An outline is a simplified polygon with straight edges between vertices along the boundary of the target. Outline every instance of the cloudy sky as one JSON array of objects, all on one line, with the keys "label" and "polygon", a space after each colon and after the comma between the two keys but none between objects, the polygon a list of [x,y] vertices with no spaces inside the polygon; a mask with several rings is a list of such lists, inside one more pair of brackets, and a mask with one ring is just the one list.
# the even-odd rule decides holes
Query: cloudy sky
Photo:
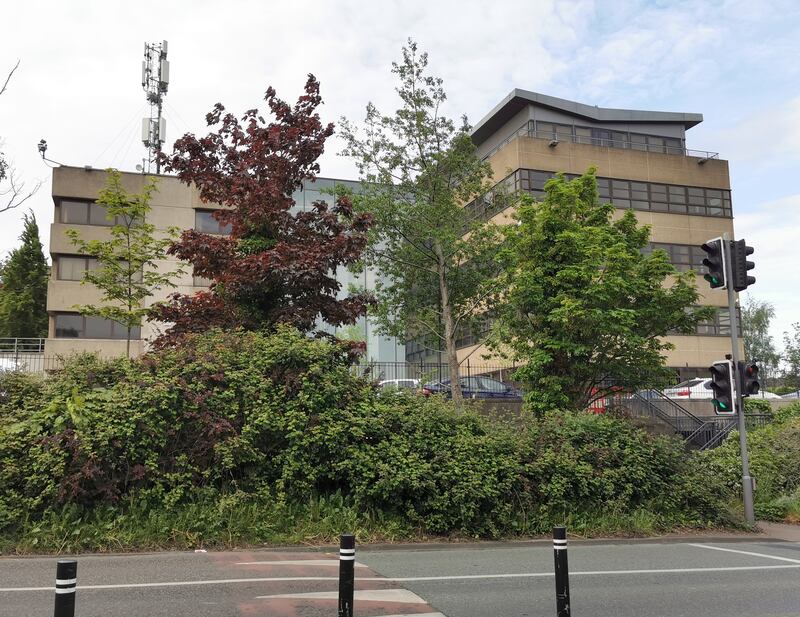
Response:
[{"label": "cloudy sky", "polygon": [[[599,106],[704,113],[705,121],[687,134],[689,148],[716,151],[730,161],[737,235],[756,247],[753,296],[776,306],[775,338],[800,318],[800,259],[794,256],[800,230],[800,85],[800,4],[794,0],[644,1],[604,0],[551,1],[307,0],[303,2],[175,0],[170,2],[54,1],[28,0],[3,7],[0,31],[0,81],[19,59],[21,64],[0,100],[0,134],[2,149],[29,186],[41,179],[41,190],[28,203],[39,220],[46,247],[53,213],[48,170],[36,151],[37,141],[47,139],[49,157],[64,164],[133,169],[145,152],[140,140],[140,121],[148,112],[139,76],[144,42],[168,40],[171,76],[165,111],[168,144],[185,131],[203,132],[205,114],[217,100],[236,113],[259,105],[268,84],[289,101],[299,94],[307,73],[314,73],[322,84],[324,120],[362,119],[365,104],[371,100],[383,111],[396,107],[390,65],[409,36],[429,52],[431,70],[445,79],[451,117],[466,113],[474,124],[515,86]],[[333,139],[322,161],[323,176],[356,178],[354,164],[336,154],[342,145]],[[21,230],[21,209],[0,214],[0,255],[14,246]]]}]

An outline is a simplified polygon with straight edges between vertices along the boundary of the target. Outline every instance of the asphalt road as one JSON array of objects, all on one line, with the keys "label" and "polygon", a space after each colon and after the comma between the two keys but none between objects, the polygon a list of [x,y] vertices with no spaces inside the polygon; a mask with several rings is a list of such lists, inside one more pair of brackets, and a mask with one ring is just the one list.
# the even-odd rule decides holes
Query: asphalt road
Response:
[{"label": "asphalt road", "polygon": [[[572,542],[569,549],[571,614],[576,617],[767,617],[800,617],[800,542],[712,542],[604,544],[583,544]],[[552,548],[540,545],[531,547],[369,552],[362,552],[359,558],[382,576],[397,578],[400,584],[424,598],[437,610],[451,617],[480,617],[495,616],[554,617],[555,600]]]},{"label": "asphalt road", "polygon": [[[800,617],[800,542],[698,540],[691,542],[570,543],[569,553],[572,615],[578,617],[670,616],[675,617]],[[336,615],[337,557],[333,551],[245,551],[212,553],[169,553],[123,556],[78,556],[77,617],[124,617],[331,616]],[[555,613],[552,547],[547,543],[429,546],[410,549],[371,550],[361,547],[357,553],[356,617],[445,614],[449,617],[553,617]],[[53,612],[55,558],[0,558],[0,617],[49,617]]]}]

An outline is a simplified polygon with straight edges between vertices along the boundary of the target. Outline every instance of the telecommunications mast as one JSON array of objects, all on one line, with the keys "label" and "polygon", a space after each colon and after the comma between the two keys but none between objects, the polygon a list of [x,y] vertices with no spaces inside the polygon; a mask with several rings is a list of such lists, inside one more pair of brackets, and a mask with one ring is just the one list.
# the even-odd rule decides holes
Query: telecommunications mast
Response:
[{"label": "telecommunications mast", "polygon": [[162,116],[162,108],[163,98],[167,92],[169,80],[169,63],[167,59],[168,42],[164,40],[159,44],[149,44],[145,43],[144,58],[142,62],[142,86],[146,93],[146,98],[150,105],[150,117],[142,119],[142,140],[148,151],[148,156],[146,160],[146,172],[150,172],[151,164],[155,162],[155,173],[160,173],[160,162],[157,156],[166,137],[166,121]]}]

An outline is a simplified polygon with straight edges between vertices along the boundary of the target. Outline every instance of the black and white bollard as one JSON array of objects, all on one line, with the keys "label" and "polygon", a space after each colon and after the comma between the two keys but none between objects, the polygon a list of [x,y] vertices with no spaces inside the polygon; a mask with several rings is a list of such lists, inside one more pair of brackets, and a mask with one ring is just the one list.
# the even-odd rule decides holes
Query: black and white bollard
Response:
[{"label": "black and white bollard", "polygon": [[57,565],[54,617],[74,617],[75,612],[75,608],[77,577],[77,560],[58,560]]},{"label": "black and white bollard", "polygon": [[340,555],[339,584],[338,617],[353,617],[354,583],[355,543],[355,536],[351,534],[344,534],[340,536]]},{"label": "black and white bollard", "polygon": [[570,604],[568,563],[567,550],[566,527],[562,526],[555,526],[553,530],[556,598],[557,617],[569,617],[571,613]]}]

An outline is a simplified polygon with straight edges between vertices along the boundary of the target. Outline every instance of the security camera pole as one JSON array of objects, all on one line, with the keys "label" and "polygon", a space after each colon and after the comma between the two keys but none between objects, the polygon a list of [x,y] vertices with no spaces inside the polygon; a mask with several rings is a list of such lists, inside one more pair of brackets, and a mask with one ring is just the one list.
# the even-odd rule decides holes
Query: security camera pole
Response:
[{"label": "security camera pole", "polygon": [[[729,312],[730,316],[730,330],[733,366],[739,367],[739,343],[738,338],[739,318],[736,311],[735,300],[736,291],[741,291],[735,280],[743,275],[748,283],[755,278],[746,276],[746,267],[742,264],[737,265],[737,270],[744,269],[744,272],[735,272],[731,247],[734,242],[729,241],[729,236],[725,232],[722,243],[725,256],[725,265]],[[742,386],[736,376],[732,382],[735,392],[735,401],[738,418],[738,427],[742,465],[742,479],[744,510],[747,523],[755,524],[753,489],[753,485],[749,469],[749,461],[744,410],[744,404],[742,396]]]}]

